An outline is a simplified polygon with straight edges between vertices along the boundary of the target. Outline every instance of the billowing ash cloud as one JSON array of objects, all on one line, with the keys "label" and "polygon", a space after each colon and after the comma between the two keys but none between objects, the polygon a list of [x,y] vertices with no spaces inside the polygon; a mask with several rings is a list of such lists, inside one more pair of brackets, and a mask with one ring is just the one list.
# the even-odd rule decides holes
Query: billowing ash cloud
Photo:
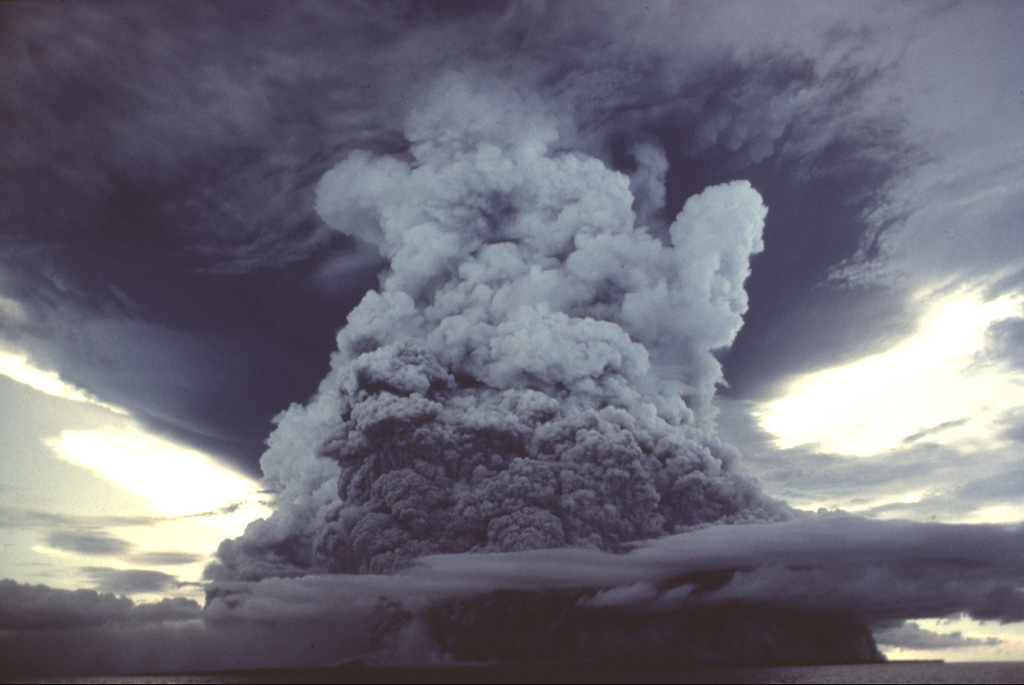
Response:
[{"label": "billowing ash cloud", "polygon": [[664,153],[650,145],[636,147],[637,171],[633,179],[561,143],[572,138],[571,126],[528,92],[451,72],[440,79],[405,120],[408,150],[391,156],[355,151],[324,176],[317,190],[317,210],[329,226],[375,246],[390,263],[378,290],[367,294],[340,331],[330,373],[311,402],[283,412],[261,463],[268,484],[277,491],[277,513],[221,546],[217,578],[253,578],[318,571],[387,572],[420,555],[444,552],[587,546],[609,550],[629,541],[676,532],[699,523],[785,519],[789,510],[763,496],[755,485],[731,469],[736,453],[713,437],[711,397],[723,374],[714,353],[732,343],[748,305],[744,286],[751,255],[760,251],[766,209],[759,194],[744,180],[713,187],[690,199],[666,231],[648,228],[636,219],[655,215],[663,199]]}]

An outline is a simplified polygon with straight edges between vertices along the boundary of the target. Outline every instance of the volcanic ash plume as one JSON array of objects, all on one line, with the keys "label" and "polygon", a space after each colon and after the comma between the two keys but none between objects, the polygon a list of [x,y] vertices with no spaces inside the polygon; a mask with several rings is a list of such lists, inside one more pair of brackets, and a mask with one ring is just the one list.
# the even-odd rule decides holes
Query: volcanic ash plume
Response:
[{"label": "volcanic ash plume", "polygon": [[[734,453],[711,434],[712,396],[722,371],[712,352],[730,345],[742,323],[750,255],[761,250],[765,208],[758,193],[745,180],[713,187],[690,199],[665,233],[637,224],[635,208],[650,216],[663,191],[633,198],[630,179],[593,157],[560,147],[559,122],[528,94],[448,74],[405,120],[409,151],[392,156],[355,151],[324,176],[317,190],[317,210],[329,226],[374,245],[391,262],[378,291],[367,294],[340,331],[330,373],[307,406],[294,405],[280,416],[262,463],[268,486],[277,492],[277,512],[221,546],[215,577],[245,579],[321,571],[388,572],[417,556],[431,553],[583,546],[612,550],[625,542],[675,532],[700,523],[784,519],[788,512],[731,469]],[[640,193],[653,179],[633,178]],[[648,143],[636,148],[657,159]]]}]

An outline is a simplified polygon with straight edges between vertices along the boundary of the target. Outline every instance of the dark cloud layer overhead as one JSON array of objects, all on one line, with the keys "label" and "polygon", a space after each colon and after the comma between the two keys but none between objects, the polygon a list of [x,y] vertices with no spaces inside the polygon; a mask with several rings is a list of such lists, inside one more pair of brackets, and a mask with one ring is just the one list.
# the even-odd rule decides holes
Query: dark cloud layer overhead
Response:
[{"label": "dark cloud layer overhead", "polygon": [[[877,99],[894,61],[880,27],[885,14],[828,6],[790,26],[763,8],[685,4],[637,6],[469,4],[454,12],[445,4],[310,3],[288,8],[267,4],[200,3],[185,10],[147,2],[114,9],[102,4],[16,3],[3,6],[0,116],[8,141],[0,160],[4,197],[2,294],[17,304],[17,315],[3,319],[4,337],[68,379],[131,409],[157,427],[254,466],[270,415],[312,393],[323,373],[331,335],[370,286],[382,263],[372,249],[326,227],[313,210],[313,190],[321,175],[353,149],[399,153],[409,145],[402,124],[427,87],[448,69],[467,70],[531,89],[550,106],[563,142],[630,174],[640,215],[664,229],[686,199],[709,186],[739,177],[751,179],[770,207],[765,240],[797,247],[767,251],[755,264],[749,287],[754,306],[729,361],[733,386],[743,389],[804,361],[800,354],[778,353],[804,326],[798,312],[823,306],[807,299],[831,267],[854,254],[868,227],[861,219],[891,176],[913,162],[898,109]],[[834,321],[855,350],[860,318]],[[904,22],[927,10],[888,8]]]}]

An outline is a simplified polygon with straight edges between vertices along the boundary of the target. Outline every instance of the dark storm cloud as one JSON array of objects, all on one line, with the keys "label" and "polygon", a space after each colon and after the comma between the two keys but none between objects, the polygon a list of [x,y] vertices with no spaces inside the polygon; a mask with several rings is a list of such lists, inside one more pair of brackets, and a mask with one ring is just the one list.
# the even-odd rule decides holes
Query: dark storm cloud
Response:
[{"label": "dark storm cloud", "polygon": [[[322,172],[323,133],[333,129],[316,112],[344,119],[345,104],[366,98],[364,92],[337,79],[363,79],[344,65],[332,74],[315,76],[309,62],[322,63],[314,50],[294,53],[319,11],[278,14],[212,5],[181,12],[154,4],[119,8],[89,4],[67,7],[43,4],[5,5],[5,45],[0,67],[9,86],[0,100],[0,118],[11,137],[0,164],[5,178],[4,293],[21,304],[21,318],[4,323],[6,337],[30,351],[37,362],[203,447],[253,461],[273,415],[295,397],[308,393],[319,374],[335,327],[372,276],[361,267],[374,259],[356,254],[343,239],[318,227],[312,213],[311,184]],[[351,4],[327,34],[353,48],[366,23],[376,21]],[[329,257],[336,266],[330,288],[310,279],[310,271]],[[324,110],[296,107],[327,88],[337,107]],[[297,88],[294,71],[310,74]],[[361,137],[353,124],[343,134]],[[282,39],[284,54],[269,44]]]},{"label": "dark storm cloud", "polygon": [[131,549],[132,545],[127,541],[105,532],[99,531],[74,531],[63,530],[50,533],[46,539],[47,545],[58,549],[90,555],[109,556],[118,556],[123,555]]},{"label": "dark storm cloud", "polygon": [[[773,207],[766,224],[766,251],[753,263],[748,320],[726,359],[726,376],[738,396],[761,392],[782,374],[841,361],[900,333],[911,311],[905,293],[883,288],[848,291],[823,283],[830,269],[860,249],[859,264],[870,264],[877,231],[864,235],[897,176],[919,168],[921,137],[908,139],[906,127],[923,126],[935,117],[906,118],[922,105],[909,95],[901,29],[924,21],[945,32],[963,9],[889,7],[877,12],[832,5],[794,13],[733,4],[601,5],[480,5],[453,14],[433,5],[308,4],[293,12],[270,5],[199,4],[183,10],[142,3],[123,6],[5,5],[7,34],[0,67],[9,86],[0,99],[0,117],[10,137],[2,163],[6,190],[4,292],[24,306],[25,321],[5,324],[5,334],[43,363],[195,444],[254,463],[271,415],[314,390],[332,336],[381,263],[322,225],[312,211],[314,183],[337,158],[353,148],[403,150],[402,120],[421,89],[452,66],[493,74],[537,89],[577,124],[578,145],[635,174],[640,214],[659,221],[639,179],[667,178],[663,222],[693,193],[743,173]],[[191,360],[191,376],[167,374],[184,356]]]}]

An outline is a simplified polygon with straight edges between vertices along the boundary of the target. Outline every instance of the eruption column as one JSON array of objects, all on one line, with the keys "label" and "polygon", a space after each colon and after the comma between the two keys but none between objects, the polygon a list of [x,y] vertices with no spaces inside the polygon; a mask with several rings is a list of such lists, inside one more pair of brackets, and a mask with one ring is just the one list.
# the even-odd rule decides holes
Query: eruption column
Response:
[{"label": "eruption column", "polygon": [[[638,224],[634,207],[651,216],[663,193],[635,202],[630,179],[591,156],[560,146],[559,123],[535,98],[512,89],[449,73],[406,119],[407,154],[382,156],[355,150],[323,177],[317,190],[317,211],[329,226],[374,245],[390,262],[378,291],[368,292],[340,332],[330,371],[310,403],[282,412],[262,462],[267,484],[277,492],[277,512],[221,546],[215,577],[246,578],[314,572],[386,572],[421,554],[478,550],[504,551],[570,545],[614,549],[626,542],[676,532],[700,523],[784,519],[789,511],[731,469],[735,453],[713,435],[712,395],[723,375],[713,352],[730,345],[741,325],[750,255],[761,250],[765,206],[746,180],[713,187],[690,199],[665,234]],[[665,155],[647,144],[636,148],[657,161]],[[633,179],[634,190],[651,185],[652,178]]]}]

